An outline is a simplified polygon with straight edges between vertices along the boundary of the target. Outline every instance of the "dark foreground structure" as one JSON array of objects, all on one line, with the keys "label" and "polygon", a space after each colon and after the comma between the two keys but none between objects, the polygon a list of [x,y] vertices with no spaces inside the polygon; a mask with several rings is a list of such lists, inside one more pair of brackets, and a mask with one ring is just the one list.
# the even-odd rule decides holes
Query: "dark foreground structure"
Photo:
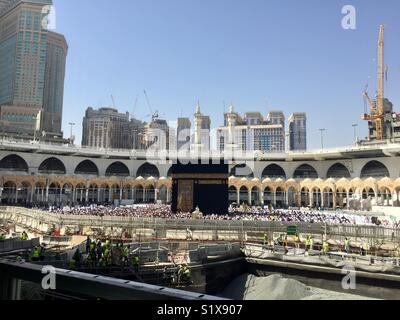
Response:
[{"label": "dark foreground structure", "polygon": [[172,166],[172,205],[171,207],[173,212],[192,212],[198,207],[203,214],[224,214],[228,213],[229,202],[228,199],[228,189],[229,167],[223,160],[214,161],[216,159],[205,161],[198,161],[198,164],[187,161],[186,163],[182,161]]}]

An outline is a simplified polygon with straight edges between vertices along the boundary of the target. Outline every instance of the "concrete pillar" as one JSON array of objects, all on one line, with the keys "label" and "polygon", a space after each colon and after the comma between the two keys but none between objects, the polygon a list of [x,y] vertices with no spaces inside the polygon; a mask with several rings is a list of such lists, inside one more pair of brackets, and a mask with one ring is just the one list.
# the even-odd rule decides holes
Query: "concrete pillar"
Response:
[{"label": "concrete pillar", "polygon": [[46,188],[46,202],[50,201],[49,200],[49,185],[47,185]]},{"label": "concrete pillar", "polygon": [[313,191],[311,191],[313,190],[309,191],[309,204],[312,208],[313,204]]},{"label": "concrete pillar", "polygon": [[59,202],[61,205],[62,201],[62,194],[63,188],[64,187],[60,186],[60,198]]},{"label": "concrete pillar", "polygon": [[157,203],[158,199],[159,189],[155,189],[155,203]]},{"label": "concrete pillar", "polygon": [[121,186],[120,189],[119,200],[122,201],[123,195],[123,190]]},{"label": "concrete pillar", "polygon": [[259,197],[261,205],[264,205],[264,195],[263,191],[259,191]]},{"label": "concrete pillar", "polygon": [[168,188],[167,191],[167,202],[168,204],[171,200],[171,189]]},{"label": "concrete pillar", "polygon": [[288,206],[289,206],[289,194],[288,189],[285,193],[285,205]]},{"label": "concrete pillar", "polygon": [[98,188],[97,192],[98,190],[97,194],[98,192],[97,197],[97,201],[100,202],[100,195],[101,187],[98,187]]},{"label": "concrete pillar", "polygon": [[33,186],[31,186],[30,201],[32,204],[33,202],[33,196],[35,191],[35,187]]},{"label": "concrete pillar", "polygon": [[325,205],[324,192],[322,189],[320,195],[321,193],[321,206],[323,209]]},{"label": "concrete pillar", "polygon": [[146,189],[144,186],[143,191],[143,202],[146,202]]},{"label": "concrete pillar", "polygon": [[131,199],[134,200],[135,200],[134,197],[134,189],[132,186],[131,191]]},{"label": "concrete pillar", "polygon": [[276,206],[276,188],[273,193],[273,198],[272,202],[275,208]]},{"label": "concrete pillar", "polygon": [[240,189],[238,189],[237,192],[237,204],[240,205]]},{"label": "concrete pillar", "polygon": [[89,189],[87,186],[85,189],[85,202],[88,203],[89,201]]},{"label": "concrete pillar", "polygon": [[252,192],[251,188],[249,189],[248,190],[248,204],[251,205],[252,203]]}]

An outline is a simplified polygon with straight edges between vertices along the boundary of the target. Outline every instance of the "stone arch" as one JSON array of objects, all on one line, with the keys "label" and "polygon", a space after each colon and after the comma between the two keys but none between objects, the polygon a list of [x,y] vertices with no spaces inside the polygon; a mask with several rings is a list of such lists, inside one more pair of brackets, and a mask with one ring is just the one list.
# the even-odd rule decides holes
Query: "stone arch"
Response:
[{"label": "stone arch", "polygon": [[240,204],[244,203],[249,204],[249,197],[248,188],[246,186],[242,186],[239,190],[240,196]]},{"label": "stone arch", "polygon": [[167,177],[168,179],[172,178],[172,166],[168,169],[167,173]]},{"label": "stone arch", "polygon": [[247,164],[243,163],[244,164],[239,164],[234,166],[231,170],[230,172],[230,176],[232,176],[242,178],[254,178],[254,174],[252,170]]},{"label": "stone arch", "polygon": [[237,188],[235,186],[231,185],[228,190],[229,196],[228,195],[229,199],[229,203],[237,203]]},{"label": "stone arch", "polygon": [[374,160],[369,162],[362,168],[360,177],[361,179],[374,178],[379,178],[390,177],[389,172],[386,166],[382,163],[378,161]]},{"label": "stone arch", "polygon": [[375,198],[375,193],[374,189],[370,187],[367,187],[362,190],[362,199],[366,199],[370,197],[371,198]]},{"label": "stone arch", "polygon": [[273,191],[271,187],[268,186],[264,188],[263,194],[264,200],[264,204],[269,205],[273,203]]},{"label": "stone arch", "polygon": [[85,160],[81,162],[77,165],[77,166],[74,173],[77,175],[93,175],[97,176],[99,175],[99,171],[98,168],[94,162],[90,160]]},{"label": "stone arch", "polygon": [[112,176],[127,177],[130,175],[130,172],[128,168],[124,163],[118,161],[109,165],[107,169],[106,170],[106,176],[108,177]]},{"label": "stone arch", "polygon": [[145,191],[145,203],[154,203],[155,201],[155,189],[154,185],[150,184],[151,185],[146,186]]},{"label": "stone arch", "polygon": [[167,194],[168,196],[168,190],[167,186],[163,185],[161,187],[160,185],[159,191],[159,195],[158,199],[163,203],[167,203],[168,198]]},{"label": "stone arch", "polygon": [[260,200],[260,194],[259,190],[257,186],[253,186],[251,190],[251,204],[254,205],[260,205],[261,201]]},{"label": "stone arch", "polygon": [[141,185],[136,185],[134,189],[135,199],[134,197],[135,203],[143,203],[144,201],[144,187]]},{"label": "stone arch", "polygon": [[158,168],[154,165],[147,162],[146,162],[138,168],[137,172],[136,177],[142,177],[146,179],[150,177],[152,177],[157,179],[161,176],[160,175]]},{"label": "stone arch", "polygon": [[264,169],[262,173],[262,180],[266,179],[264,178],[268,178],[275,179],[280,178],[285,180],[286,178],[286,174],[283,168],[280,166],[276,164],[271,164],[264,168]]},{"label": "stone arch", "polygon": [[285,192],[283,188],[281,187],[277,187],[275,191],[275,202],[277,207],[279,208],[283,208],[285,204]]},{"label": "stone arch", "polygon": [[1,202],[4,204],[9,204],[14,203],[16,202],[17,184],[13,181],[6,181],[3,185],[2,189],[2,193]]},{"label": "stone arch", "polygon": [[63,162],[57,158],[53,157],[50,157],[43,161],[40,165],[38,170],[39,174],[60,174],[65,175],[66,173],[66,168]]},{"label": "stone arch", "polygon": [[327,174],[327,178],[333,178],[337,179],[346,178],[350,178],[351,176],[349,171],[347,167],[341,163],[335,163],[328,169]]},{"label": "stone arch", "polygon": [[328,186],[323,189],[323,206],[326,208],[335,208],[336,206],[336,204],[334,202],[334,190],[330,187]]},{"label": "stone arch", "polygon": [[294,179],[305,179],[307,178],[316,179],[318,178],[318,174],[314,167],[308,164],[303,164],[298,167],[297,168],[294,173],[293,176]]},{"label": "stone arch", "polygon": [[287,189],[287,196],[288,204],[287,202],[288,207],[296,207],[298,202],[296,196],[297,195],[296,188],[292,186],[289,186]]},{"label": "stone arch", "polygon": [[17,155],[13,154],[5,157],[0,161],[0,171],[1,171],[23,172],[28,173],[28,166],[26,161],[21,157]]}]

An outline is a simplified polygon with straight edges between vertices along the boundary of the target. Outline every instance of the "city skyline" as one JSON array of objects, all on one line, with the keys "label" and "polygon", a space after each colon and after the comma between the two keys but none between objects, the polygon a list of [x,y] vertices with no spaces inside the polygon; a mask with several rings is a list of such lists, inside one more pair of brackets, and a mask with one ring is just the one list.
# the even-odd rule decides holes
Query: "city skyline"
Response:
[{"label": "city skyline", "polygon": [[[314,0],[306,5],[289,2],[284,11],[275,1],[257,2],[245,7],[230,0],[204,7],[197,2],[186,4],[180,1],[169,2],[168,6],[158,1],[145,4],[141,1],[119,1],[109,8],[106,1],[96,1],[96,16],[90,16],[92,1],[87,1],[74,10],[74,1],[63,3],[56,0],[57,18],[57,32],[64,33],[69,40],[70,52],[67,64],[63,134],[68,137],[68,122],[77,123],[74,132],[79,142],[84,111],[89,105],[97,108],[113,105],[109,95],[113,94],[119,111],[132,113],[136,96],[140,95],[135,114],[136,118],[144,120],[149,111],[142,93],[144,89],[148,92],[153,109],[158,109],[165,119],[174,121],[181,116],[193,119],[193,107],[199,99],[203,112],[211,116],[213,129],[223,124],[223,115],[232,101],[237,112],[258,111],[265,115],[268,110],[278,109],[288,115],[294,112],[306,112],[308,117],[308,133],[309,149],[321,148],[319,128],[325,127],[324,147],[347,145],[354,143],[353,123],[358,123],[358,137],[363,138],[368,135],[367,125],[360,117],[364,110],[362,92],[369,76],[369,94],[374,96],[376,85],[376,41],[380,22],[386,23],[386,60],[389,67],[389,81],[386,87],[387,97],[394,103],[396,111],[399,98],[396,88],[400,82],[399,63],[396,56],[400,49],[395,39],[400,26],[393,13],[399,4],[395,2],[379,11],[381,15],[368,16],[380,5],[376,0],[368,3],[353,1],[357,12],[357,30],[343,30],[341,24],[343,3],[321,4]],[[106,7],[109,11],[107,29],[99,24],[105,14]],[[100,36],[92,34],[96,28],[102,31]],[[233,19],[225,18],[227,11]],[[202,21],[207,18],[209,22],[206,26]],[[83,22],[86,30],[79,29]],[[189,30],[181,30],[184,25]]]}]

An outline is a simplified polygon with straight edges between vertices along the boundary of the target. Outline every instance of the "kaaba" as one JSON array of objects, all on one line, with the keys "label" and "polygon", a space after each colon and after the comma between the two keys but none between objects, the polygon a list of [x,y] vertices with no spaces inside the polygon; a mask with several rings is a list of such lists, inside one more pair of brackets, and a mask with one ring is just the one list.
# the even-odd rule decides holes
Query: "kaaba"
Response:
[{"label": "kaaba", "polygon": [[228,194],[228,189],[229,167],[223,160],[217,161],[213,160],[205,161],[204,160],[198,161],[198,164],[187,161],[178,162],[177,164],[172,165],[172,203],[171,208],[173,213],[182,212],[192,212],[198,207],[203,214],[227,214],[229,205]]}]

